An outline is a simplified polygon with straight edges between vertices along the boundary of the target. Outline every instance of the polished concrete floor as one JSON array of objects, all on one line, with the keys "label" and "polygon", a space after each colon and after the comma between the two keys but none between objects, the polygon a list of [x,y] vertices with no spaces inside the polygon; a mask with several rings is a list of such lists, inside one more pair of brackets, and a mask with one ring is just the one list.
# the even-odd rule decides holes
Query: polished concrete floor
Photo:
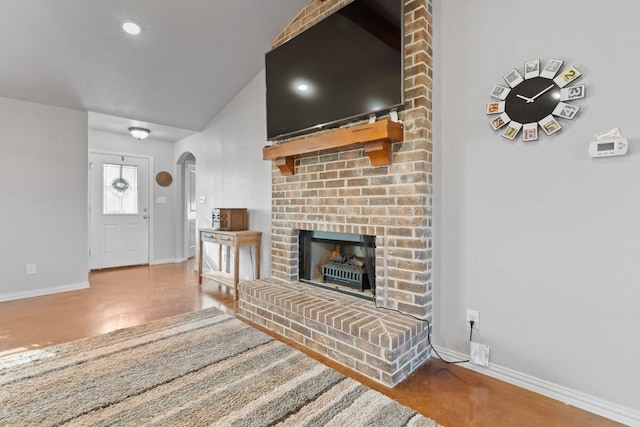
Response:
[{"label": "polished concrete floor", "polygon": [[[206,282],[199,286],[193,260],[185,263],[132,267],[92,272],[90,276],[90,289],[0,303],[0,356],[48,346],[143,323],[160,318],[210,307],[216,307],[231,314],[235,312],[235,301],[226,289],[212,282]],[[301,349],[311,356],[348,375],[353,377],[446,426],[536,426],[617,426],[617,423],[455,365],[448,365],[436,359],[431,359],[399,385],[392,389],[377,384],[314,353]],[[294,343],[287,343],[299,349]]]}]

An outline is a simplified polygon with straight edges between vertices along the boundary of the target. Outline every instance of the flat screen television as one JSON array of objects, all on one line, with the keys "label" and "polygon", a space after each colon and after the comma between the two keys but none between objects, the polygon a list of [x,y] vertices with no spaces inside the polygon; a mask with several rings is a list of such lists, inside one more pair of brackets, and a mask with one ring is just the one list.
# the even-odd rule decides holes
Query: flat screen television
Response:
[{"label": "flat screen television", "polygon": [[290,137],[321,128],[336,126],[354,119],[382,113],[396,108],[404,103],[403,6],[404,0],[355,0],[349,4],[283,44],[265,54],[267,126],[267,140],[276,140]]}]

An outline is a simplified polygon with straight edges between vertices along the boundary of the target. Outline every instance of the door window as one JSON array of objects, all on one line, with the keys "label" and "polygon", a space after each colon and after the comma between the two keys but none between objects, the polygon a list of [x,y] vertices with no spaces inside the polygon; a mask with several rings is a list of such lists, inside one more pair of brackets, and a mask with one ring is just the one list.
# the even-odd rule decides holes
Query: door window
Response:
[{"label": "door window", "polygon": [[107,215],[130,214],[138,214],[138,167],[104,163],[103,166],[103,214]]}]

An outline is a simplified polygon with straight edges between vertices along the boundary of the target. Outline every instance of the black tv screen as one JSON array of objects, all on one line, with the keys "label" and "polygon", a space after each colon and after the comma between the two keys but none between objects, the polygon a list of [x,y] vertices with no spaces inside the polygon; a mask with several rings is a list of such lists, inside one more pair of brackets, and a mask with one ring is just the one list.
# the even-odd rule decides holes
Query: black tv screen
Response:
[{"label": "black tv screen", "polygon": [[403,0],[355,0],[349,4],[265,55],[267,126],[267,139],[274,140],[294,136],[310,130],[337,125],[356,118],[387,111],[402,105],[404,101],[403,12]]}]

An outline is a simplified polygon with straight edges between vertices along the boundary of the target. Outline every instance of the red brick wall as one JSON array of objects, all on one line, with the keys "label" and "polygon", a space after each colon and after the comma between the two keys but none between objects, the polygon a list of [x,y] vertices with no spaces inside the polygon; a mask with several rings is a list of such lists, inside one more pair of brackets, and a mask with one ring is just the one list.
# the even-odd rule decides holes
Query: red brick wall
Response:
[{"label": "red brick wall", "polygon": [[[432,19],[431,0],[405,0],[405,105],[398,113],[405,130],[404,141],[393,144],[392,165],[372,167],[362,148],[304,157],[296,159],[295,176],[283,176],[274,164],[272,170],[272,276],[292,282],[298,279],[298,231],[303,229],[376,235],[376,305],[398,310],[425,319],[431,316],[432,286]],[[274,41],[273,46],[278,45],[344,5],[351,0],[311,0],[303,10]]]}]

